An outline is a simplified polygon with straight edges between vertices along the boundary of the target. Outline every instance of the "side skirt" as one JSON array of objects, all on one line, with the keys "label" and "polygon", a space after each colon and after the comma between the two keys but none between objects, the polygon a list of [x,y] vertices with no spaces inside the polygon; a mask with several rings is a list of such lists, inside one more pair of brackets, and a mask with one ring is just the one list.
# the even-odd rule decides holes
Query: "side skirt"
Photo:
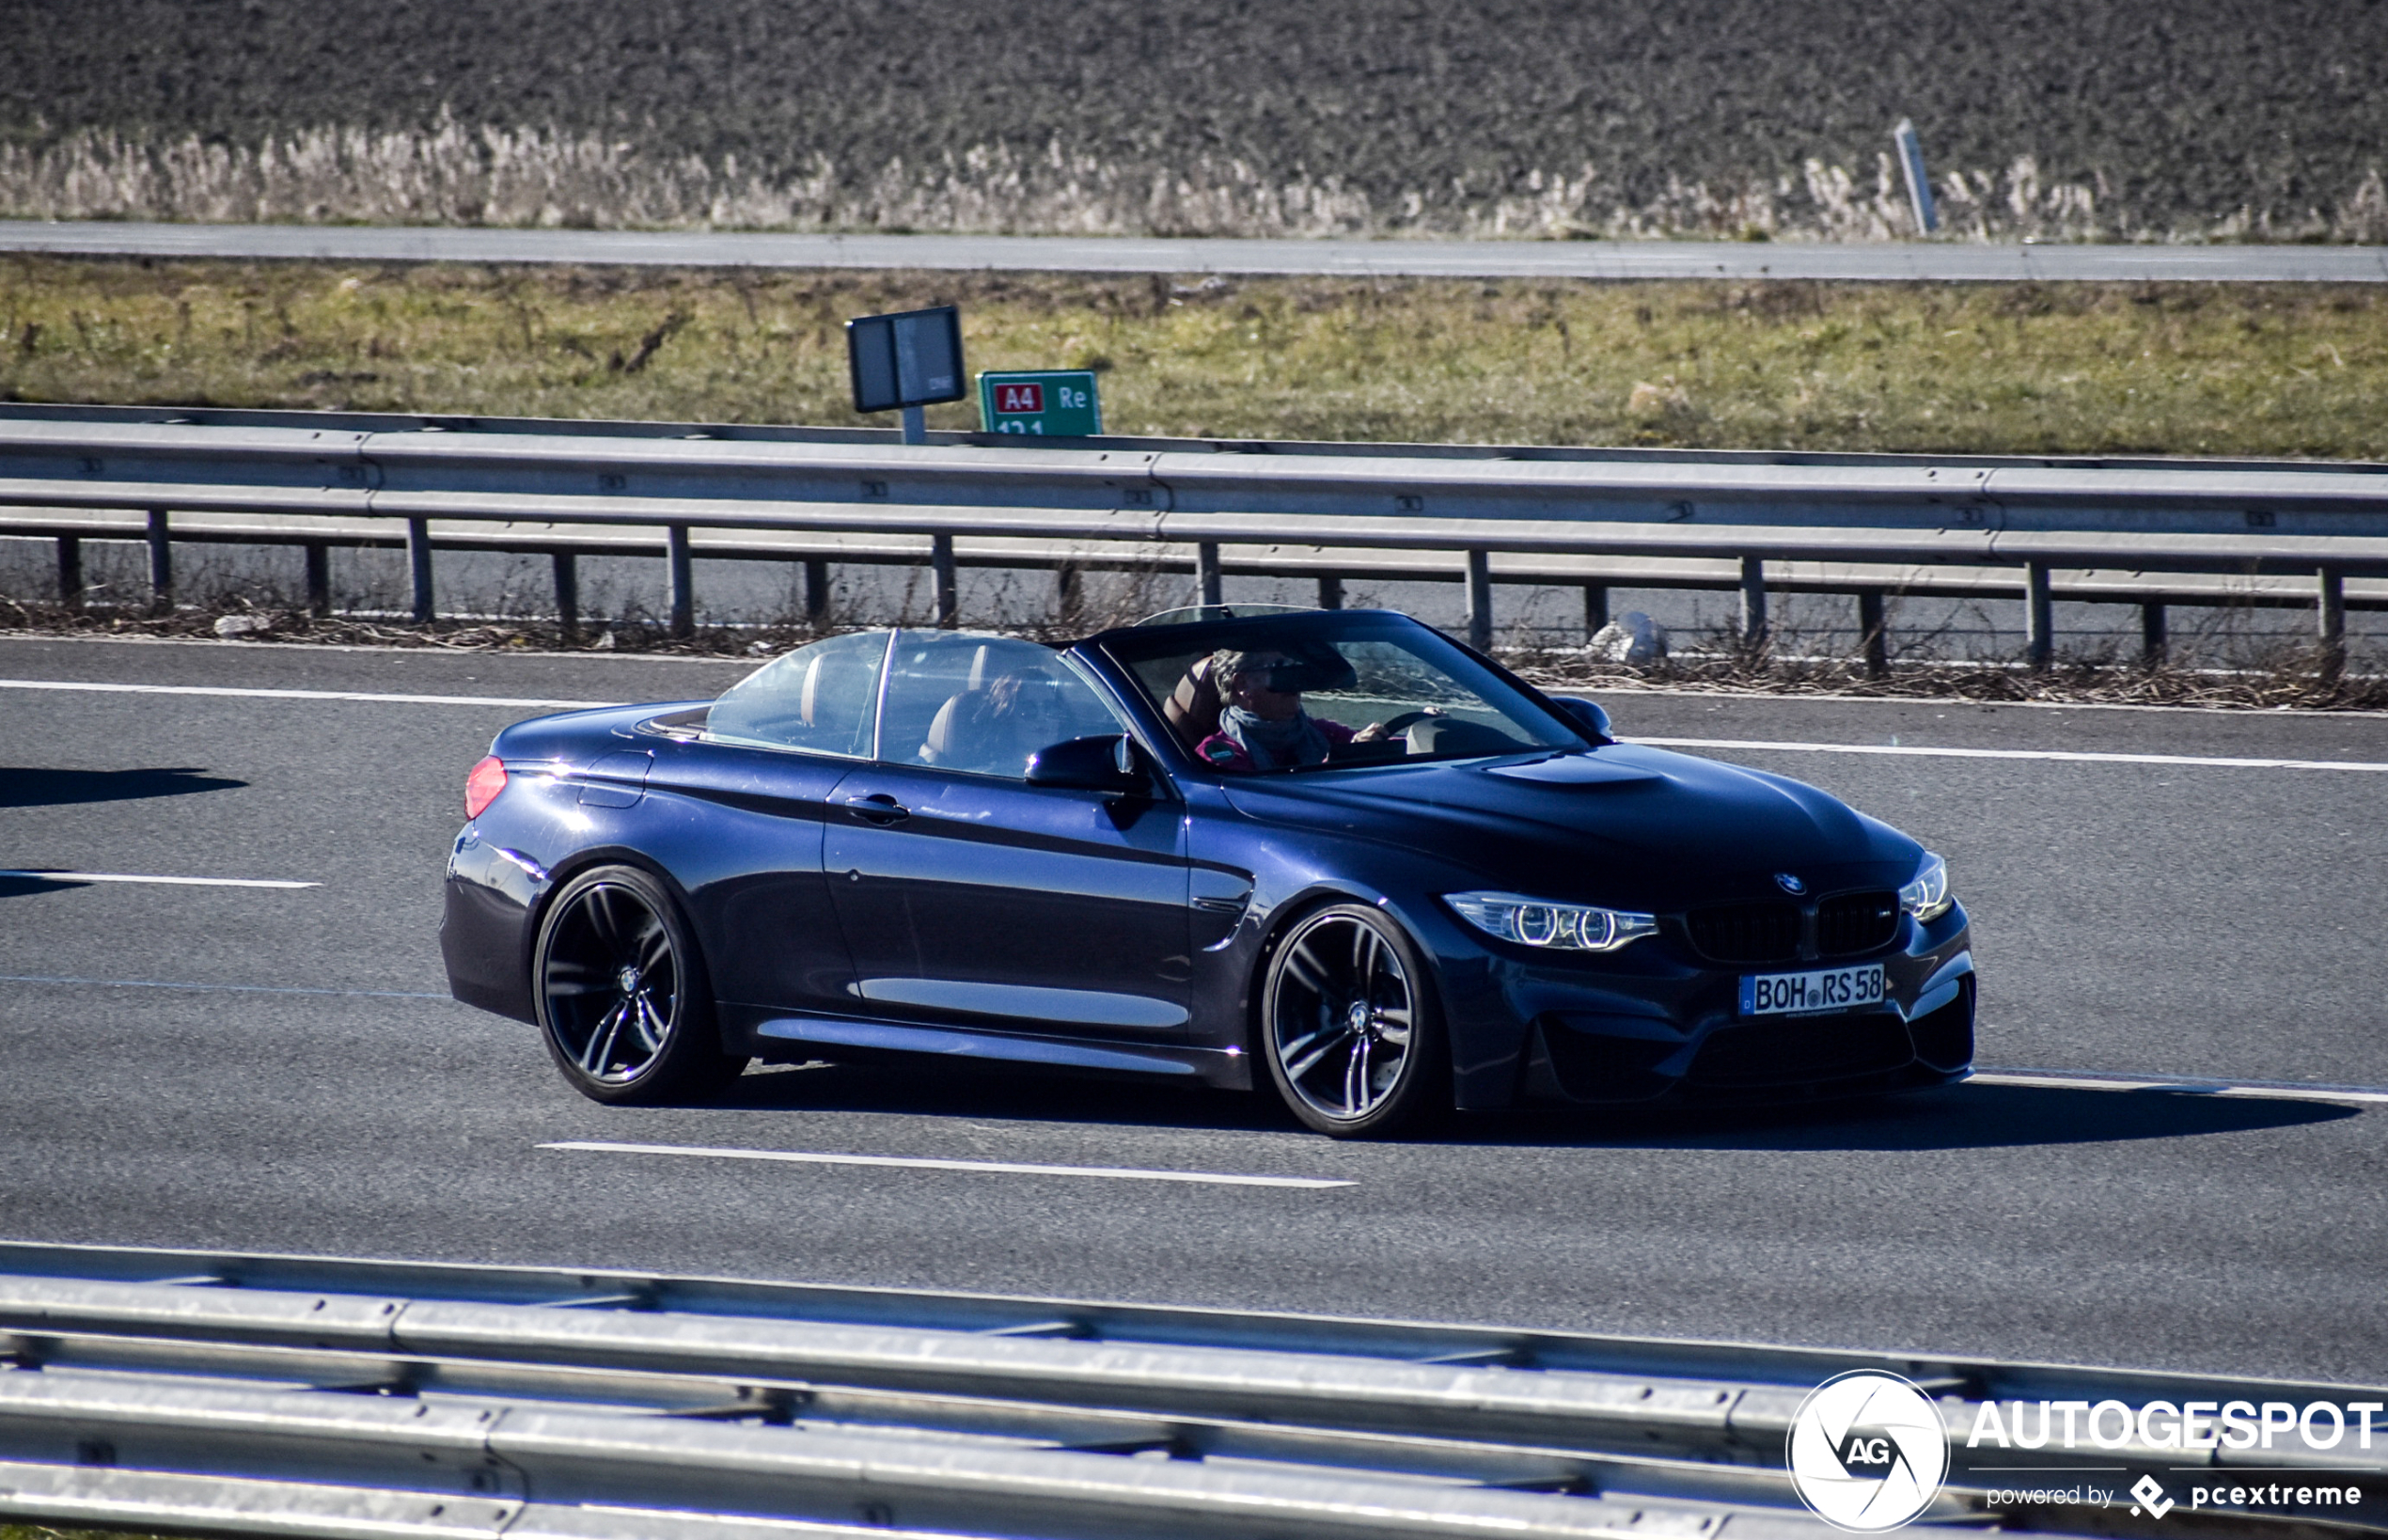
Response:
[{"label": "side skirt", "polygon": [[1175,1079],[1230,1089],[1249,1089],[1250,1078],[1240,1050],[1174,1045],[1126,1045],[1060,1036],[1013,1034],[784,1012],[724,1003],[717,1008],[734,1050],[778,1061],[898,1054],[1059,1067]]}]

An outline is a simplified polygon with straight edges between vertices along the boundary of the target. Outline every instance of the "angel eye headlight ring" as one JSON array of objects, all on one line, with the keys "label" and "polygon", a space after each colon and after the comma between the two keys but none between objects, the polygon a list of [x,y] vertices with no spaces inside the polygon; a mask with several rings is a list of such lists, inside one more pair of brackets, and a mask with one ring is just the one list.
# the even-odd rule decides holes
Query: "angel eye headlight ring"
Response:
[{"label": "angel eye headlight ring", "polygon": [[1445,895],[1445,903],[1472,926],[1498,938],[1538,950],[1609,952],[1658,930],[1655,915],[1565,904],[1506,892],[1482,891]]},{"label": "angel eye headlight ring", "polygon": [[1902,909],[1921,921],[1929,921],[1947,912],[1955,901],[1951,892],[1946,864],[1941,856],[1926,851],[1913,879],[1899,890],[1898,897]]}]

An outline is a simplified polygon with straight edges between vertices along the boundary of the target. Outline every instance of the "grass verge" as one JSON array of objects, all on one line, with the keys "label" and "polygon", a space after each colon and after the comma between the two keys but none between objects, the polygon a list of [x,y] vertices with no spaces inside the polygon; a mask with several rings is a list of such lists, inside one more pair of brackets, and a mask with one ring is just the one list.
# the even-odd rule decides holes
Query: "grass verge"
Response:
[{"label": "grass verge", "polygon": [[[1208,437],[1661,446],[1719,448],[2388,458],[2388,293],[2380,286],[1763,284],[1144,277],[265,264],[17,257],[0,260],[0,399],[744,422],[851,423],[841,324],[849,316],[932,303],[960,303],[972,368],[1092,368],[1101,373],[1107,426],[1116,432]],[[976,428],[974,403],[931,409],[933,427]]]}]

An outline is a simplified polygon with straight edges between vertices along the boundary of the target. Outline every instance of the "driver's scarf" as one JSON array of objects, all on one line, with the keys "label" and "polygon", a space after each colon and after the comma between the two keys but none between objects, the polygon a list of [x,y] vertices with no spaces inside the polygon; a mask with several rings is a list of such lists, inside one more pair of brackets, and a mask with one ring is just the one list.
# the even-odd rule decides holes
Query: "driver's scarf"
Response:
[{"label": "driver's scarf", "polygon": [[1328,758],[1330,746],[1325,732],[1303,712],[1284,721],[1266,721],[1240,706],[1225,706],[1220,715],[1220,731],[1249,752],[1257,767],[1265,770],[1321,763]]}]

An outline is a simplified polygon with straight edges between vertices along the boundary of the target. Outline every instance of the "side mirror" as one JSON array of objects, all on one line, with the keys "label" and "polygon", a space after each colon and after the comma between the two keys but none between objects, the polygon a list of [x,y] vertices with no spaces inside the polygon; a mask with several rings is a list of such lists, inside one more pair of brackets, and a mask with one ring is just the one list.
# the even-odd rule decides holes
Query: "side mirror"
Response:
[{"label": "side mirror", "polygon": [[1552,702],[1596,744],[1615,743],[1610,716],[1603,707],[1588,699],[1557,696]]},{"label": "side mirror", "polygon": [[1110,796],[1147,794],[1151,789],[1149,773],[1133,740],[1123,733],[1072,739],[1039,750],[1029,759],[1026,778],[1029,785],[1092,792]]}]

